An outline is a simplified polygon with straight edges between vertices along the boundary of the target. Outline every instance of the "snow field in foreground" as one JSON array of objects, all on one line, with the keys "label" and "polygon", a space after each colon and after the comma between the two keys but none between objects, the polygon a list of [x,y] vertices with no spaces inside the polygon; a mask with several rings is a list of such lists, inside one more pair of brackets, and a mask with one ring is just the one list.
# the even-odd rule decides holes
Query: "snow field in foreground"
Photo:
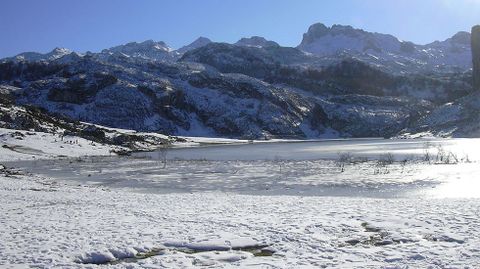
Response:
[{"label": "snow field in foreground", "polygon": [[[480,202],[475,199],[381,199],[336,197],[258,196],[214,192],[158,194],[143,194],[102,187],[64,185],[51,180],[32,176],[0,177],[0,267],[31,265],[46,268],[94,268],[101,265],[82,264],[77,262],[93,256],[112,260],[158,249],[164,249],[154,256],[131,263],[120,262],[108,268],[188,268],[207,265],[213,268],[249,267],[278,268],[311,268],[315,267],[344,268],[404,268],[410,266],[417,268],[475,268],[480,261],[480,240],[477,235],[480,225],[479,214]],[[222,250],[222,247],[238,244],[266,244],[276,251],[273,256],[257,257],[246,251]],[[180,246],[218,249],[213,251],[187,253],[174,249]]]}]

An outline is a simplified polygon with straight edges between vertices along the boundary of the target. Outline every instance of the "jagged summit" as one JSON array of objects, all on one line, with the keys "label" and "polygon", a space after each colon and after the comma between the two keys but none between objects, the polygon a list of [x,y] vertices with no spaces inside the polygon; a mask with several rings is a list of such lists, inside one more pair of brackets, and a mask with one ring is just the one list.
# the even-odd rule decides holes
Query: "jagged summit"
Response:
[{"label": "jagged summit", "polygon": [[188,51],[202,47],[208,44],[212,43],[212,41],[208,38],[204,37],[200,37],[188,45],[184,46],[176,51],[182,54]]},{"label": "jagged summit", "polygon": [[[315,42],[319,38],[329,35],[335,36],[338,35],[344,35],[352,37],[360,37],[363,35],[369,35],[373,34],[360,29],[353,28],[352,26],[346,25],[335,24],[330,27],[328,27],[322,23],[315,23],[309,27],[308,31],[304,34],[302,42],[300,46]],[[388,34],[384,36],[389,36]]]},{"label": "jagged summit", "polygon": [[345,50],[349,50],[357,52],[369,52],[400,51],[402,42],[392,35],[368,32],[360,29],[356,29],[350,26],[338,25],[333,25],[332,27],[328,27],[321,23],[317,23],[309,27],[308,31],[303,35],[303,39],[298,48],[311,53],[322,55],[331,55]]},{"label": "jagged summit", "polygon": [[264,38],[264,37],[257,36],[253,36],[249,38],[242,38],[234,44],[238,46],[255,47],[261,48],[266,47],[279,47],[280,45],[274,41],[270,41]]},{"label": "jagged summit", "polygon": [[382,68],[387,68],[401,73],[425,71],[429,72],[435,69],[436,71],[448,72],[471,69],[471,61],[470,34],[466,32],[460,32],[448,39],[443,41],[436,41],[426,45],[420,45],[406,41],[402,41],[392,35],[365,31],[361,29],[357,29],[350,26],[336,25],[329,27],[321,23],[316,23],[309,27],[308,31],[303,35],[303,39],[301,43],[297,48],[303,51],[323,57],[353,57],[377,67]]}]

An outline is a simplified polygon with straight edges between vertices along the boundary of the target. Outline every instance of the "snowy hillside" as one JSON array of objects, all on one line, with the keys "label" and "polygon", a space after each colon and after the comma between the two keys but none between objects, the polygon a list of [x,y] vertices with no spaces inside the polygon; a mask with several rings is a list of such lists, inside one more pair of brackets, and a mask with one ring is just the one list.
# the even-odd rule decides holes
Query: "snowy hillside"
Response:
[{"label": "snowy hillside", "polygon": [[[311,78],[319,83],[315,91],[309,88],[292,87],[264,81],[244,75],[221,72],[207,65],[188,62],[171,63],[152,61],[145,63],[145,59],[140,59],[111,55],[108,60],[92,55],[67,63],[7,63],[0,67],[6,68],[4,83],[17,85],[12,94],[18,104],[41,107],[52,113],[57,113],[73,119],[112,127],[145,131],[154,131],[172,135],[240,137],[247,138],[282,137],[299,138],[332,136],[332,131],[335,136],[391,136],[407,126],[409,122],[427,112],[430,104],[419,99],[382,96],[373,97],[354,95],[367,93],[355,88],[358,83],[342,85],[348,90],[339,90],[332,96],[328,86],[322,86],[322,78]],[[356,125],[362,128],[352,128]]]},{"label": "snowy hillside", "polygon": [[438,107],[430,113],[422,118],[410,128],[403,131],[403,133],[414,134],[421,134],[438,136],[443,137],[480,137],[480,94],[477,92],[457,100]]}]

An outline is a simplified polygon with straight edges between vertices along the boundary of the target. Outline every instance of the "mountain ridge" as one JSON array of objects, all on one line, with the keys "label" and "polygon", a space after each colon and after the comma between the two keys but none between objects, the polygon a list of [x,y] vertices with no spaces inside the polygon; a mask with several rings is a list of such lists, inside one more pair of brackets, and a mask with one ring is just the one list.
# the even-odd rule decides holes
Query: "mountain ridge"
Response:
[{"label": "mountain ridge", "polygon": [[[304,35],[301,43],[296,47],[302,51],[326,58],[355,58],[376,67],[396,73],[441,72],[456,72],[469,70],[472,66],[471,56],[470,33],[461,31],[443,41],[434,41],[425,45],[419,45],[409,41],[402,41],[392,35],[366,31],[349,26],[335,24],[329,27],[321,23],[317,23],[310,26]],[[147,40],[142,42],[132,42],[102,50],[103,58],[116,53],[124,56],[165,61],[176,61],[189,51],[200,48],[213,42],[209,38],[200,37],[193,42],[178,49],[173,49],[162,41]],[[281,46],[279,44],[259,36],[254,36],[247,38],[242,38],[232,45],[240,46],[267,47]],[[2,60],[11,59],[33,61],[52,59],[50,55],[35,53],[25,53]]]}]

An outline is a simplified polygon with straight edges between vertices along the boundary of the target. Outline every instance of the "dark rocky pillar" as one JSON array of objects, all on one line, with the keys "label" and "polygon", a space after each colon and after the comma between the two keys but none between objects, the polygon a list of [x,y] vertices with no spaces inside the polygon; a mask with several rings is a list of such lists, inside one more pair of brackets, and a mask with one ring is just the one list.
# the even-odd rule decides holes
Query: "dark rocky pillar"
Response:
[{"label": "dark rocky pillar", "polygon": [[478,91],[480,91],[480,25],[479,25],[472,27],[471,44],[472,48],[473,66],[473,81],[474,89]]}]

